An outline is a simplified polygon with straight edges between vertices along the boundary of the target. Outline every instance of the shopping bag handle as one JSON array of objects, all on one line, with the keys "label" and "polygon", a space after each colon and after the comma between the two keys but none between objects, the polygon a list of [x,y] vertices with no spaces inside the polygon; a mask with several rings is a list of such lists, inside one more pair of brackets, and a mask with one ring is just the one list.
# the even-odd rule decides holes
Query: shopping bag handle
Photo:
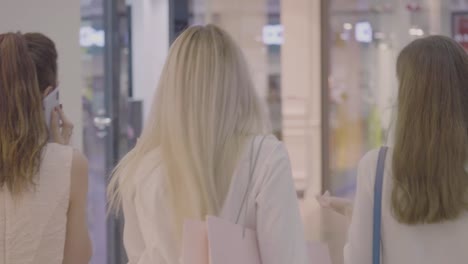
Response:
[{"label": "shopping bag handle", "polygon": [[261,140],[254,159],[254,153],[253,155],[255,144],[257,137],[254,137],[251,142],[250,147],[250,154],[249,171],[249,175],[247,187],[244,194],[240,209],[239,210],[236,220],[235,224],[239,224],[240,217],[245,206],[244,220],[243,227],[244,225],[243,236],[245,236],[245,224],[246,226],[248,208],[247,199],[250,194],[251,188],[250,188],[253,176],[253,174],[255,171],[260,152],[261,149],[265,140],[266,136],[262,136]]}]

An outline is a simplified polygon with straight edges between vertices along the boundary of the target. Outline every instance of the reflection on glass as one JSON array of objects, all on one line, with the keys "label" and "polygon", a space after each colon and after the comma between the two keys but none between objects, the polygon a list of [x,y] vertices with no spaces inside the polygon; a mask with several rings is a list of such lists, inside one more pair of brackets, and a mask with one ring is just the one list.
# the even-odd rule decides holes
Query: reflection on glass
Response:
[{"label": "reflection on glass", "polygon": [[[337,0],[331,5],[330,18],[331,35],[329,96],[329,123],[330,139],[329,144],[330,176],[330,189],[334,194],[343,196],[350,195],[354,192],[357,166],[361,158],[367,151],[383,144],[384,132],[381,116],[383,89],[395,89],[391,86],[379,85],[383,81],[387,81],[389,76],[393,74],[392,70],[387,72],[387,77],[379,79],[382,70],[392,67],[390,59],[387,66],[381,64],[385,58],[387,52],[382,52],[374,36],[374,32],[385,30],[380,27],[383,17],[389,15],[385,12],[379,13],[374,10],[373,1],[362,1],[358,4]],[[350,67],[349,62],[353,62],[353,67]],[[382,38],[384,33],[379,33]]]},{"label": "reflection on glass", "polygon": [[106,185],[105,175],[106,171],[105,150],[105,144],[103,139],[106,132],[96,127],[94,123],[94,119],[97,114],[105,110],[104,99],[104,50],[105,46],[104,35],[104,25],[102,9],[103,4],[102,0],[90,0],[82,2],[81,12],[82,16],[80,35],[80,42],[82,53],[83,95],[82,99],[83,107],[83,139],[84,151],[88,158],[89,162],[89,177],[88,212],[88,222],[93,248],[93,257],[90,264],[107,264],[106,205],[106,199],[105,195]]},{"label": "reflection on glass", "polygon": [[[414,39],[431,34],[451,35],[448,25],[456,21],[457,10],[465,8],[454,2],[421,0],[407,4],[394,0],[383,1],[375,0],[352,1],[342,0],[332,0],[329,17],[330,29],[330,54],[329,107],[330,140],[329,144],[330,166],[330,189],[337,195],[352,195],[354,190],[357,165],[361,157],[368,151],[384,144],[391,144],[392,129],[396,108],[397,82],[395,70],[396,59],[401,49]],[[457,22],[451,32],[457,33]],[[349,62],[353,63],[351,68]]]}]

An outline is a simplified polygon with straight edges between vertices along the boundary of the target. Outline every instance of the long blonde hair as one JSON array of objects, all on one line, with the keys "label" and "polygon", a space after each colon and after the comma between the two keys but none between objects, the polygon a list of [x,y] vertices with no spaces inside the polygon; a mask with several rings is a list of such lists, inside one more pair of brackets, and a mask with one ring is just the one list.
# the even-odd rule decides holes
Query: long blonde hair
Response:
[{"label": "long blonde hair", "polygon": [[467,197],[468,185],[468,174],[465,168],[468,157],[468,58],[462,47],[450,38],[439,36],[430,36],[413,42],[403,49],[397,61],[397,72],[400,85],[399,90],[395,148],[393,158],[393,168],[394,186],[392,196],[392,206],[395,217],[401,222],[408,224],[433,223],[456,219],[463,211],[468,209]]},{"label": "long blonde hair", "polygon": [[112,208],[118,207],[122,198],[134,195],[135,188],[131,180],[141,159],[151,151],[156,149],[160,151],[162,162],[167,173],[166,182],[172,205],[177,232],[180,237],[183,221],[188,218],[203,219],[208,214],[217,214],[222,206],[239,156],[247,139],[253,135],[265,133],[268,126],[262,107],[251,80],[243,54],[227,33],[214,25],[191,27],[181,34],[172,46],[164,66],[148,120],[136,147],[123,158],[116,168],[108,190],[108,197]]}]

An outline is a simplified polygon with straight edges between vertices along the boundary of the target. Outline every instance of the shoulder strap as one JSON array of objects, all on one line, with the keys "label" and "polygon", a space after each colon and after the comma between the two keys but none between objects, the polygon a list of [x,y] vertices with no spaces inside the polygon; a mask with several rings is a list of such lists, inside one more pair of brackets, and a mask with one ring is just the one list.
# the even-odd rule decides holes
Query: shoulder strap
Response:
[{"label": "shoulder strap", "polygon": [[[256,155],[254,155],[254,150],[257,137],[254,137],[251,142],[250,146],[249,169],[249,176],[248,181],[241,205],[236,220],[236,224],[238,224],[241,215],[244,208],[245,207],[247,207],[247,199],[249,195],[250,191],[250,187],[253,176],[262,146],[266,136],[262,136],[259,146],[257,150]],[[248,212],[247,208],[244,209]],[[247,213],[246,211],[245,216]],[[244,221],[245,223],[245,218]]]},{"label": "shoulder strap", "polygon": [[372,246],[373,254],[373,264],[380,264],[381,254],[381,226],[382,200],[383,178],[388,147],[382,147],[379,152],[376,174],[374,189],[374,196],[373,219],[373,242]]}]

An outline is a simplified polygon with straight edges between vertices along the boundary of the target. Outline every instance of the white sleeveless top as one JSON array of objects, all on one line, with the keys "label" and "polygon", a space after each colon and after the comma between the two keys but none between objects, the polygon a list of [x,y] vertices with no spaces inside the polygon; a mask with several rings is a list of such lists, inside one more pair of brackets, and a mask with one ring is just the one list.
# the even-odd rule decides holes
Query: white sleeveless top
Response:
[{"label": "white sleeveless top", "polygon": [[[305,246],[305,240],[303,227],[300,216],[298,202],[292,177],[290,163],[286,148],[273,136],[268,136],[264,140],[252,178],[249,194],[246,201],[247,215],[242,214],[240,224],[256,231],[262,262],[268,264],[308,264]],[[124,238],[124,244],[129,260],[129,264],[178,264],[180,257],[171,219],[171,207],[163,179],[165,175],[163,166],[159,166],[151,171],[147,170],[162,161],[158,151],[154,150],[141,160],[141,163],[133,178],[136,189],[135,196],[130,199],[123,198],[123,207],[125,219]],[[247,147],[240,159],[232,178],[231,185],[221,212],[220,217],[232,222],[236,221],[249,180],[250,148]],[[260,136],[255,141],[260,144]]]},{"label": "white sleeveless top", "polygon": [[67,218],[67,214],[69,203],[71,168],[73,148],[55,144],[48,144],[44,150],[43,158],[40,169],[36,179],[37,185],[35,189],[25,193],[15,201],[6,187],[0,189],[0,264],[61,264],[63,260]]}]

